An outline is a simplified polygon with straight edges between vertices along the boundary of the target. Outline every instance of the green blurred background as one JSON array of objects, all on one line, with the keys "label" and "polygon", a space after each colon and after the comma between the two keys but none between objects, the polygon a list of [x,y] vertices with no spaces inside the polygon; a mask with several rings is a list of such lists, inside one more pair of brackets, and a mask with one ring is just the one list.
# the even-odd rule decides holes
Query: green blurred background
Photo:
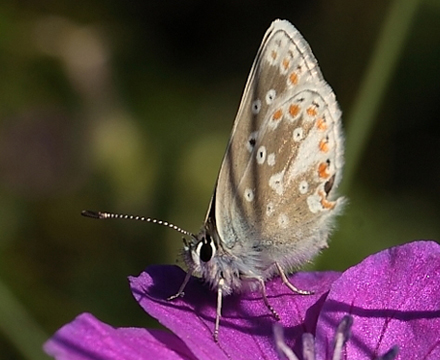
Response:
[{"label": "green blurred background", "polygon": [[328,248],[309,268],[343,270],[378,250],[417,239],[440,239],[440,2],[411,0],[233,1],[218,2],[212,1],[1,1],[0,6],[0,359],[45,359],[40,349],[45,338],[81,312],[90,312],[113,326],[155,326],[155,322],[138,307],[128,288],[127,275],[138,275],[149,264],[175,264],[181,245],[181,235],[156,225],[124,221],[95,221],[79,216],[82,208],[140,214],[168,220],[196,233],[202,223],[248,72],[263,35],[274,18],[288,18],[308,40],[328,81],[338,96],[347,133],[347,172],[342,191],[351,199]]}]

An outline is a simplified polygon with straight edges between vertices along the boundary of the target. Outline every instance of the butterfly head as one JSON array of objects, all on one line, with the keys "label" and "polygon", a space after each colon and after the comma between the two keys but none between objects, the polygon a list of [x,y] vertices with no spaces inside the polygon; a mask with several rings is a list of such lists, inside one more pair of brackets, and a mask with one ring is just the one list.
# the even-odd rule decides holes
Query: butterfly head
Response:
[{"label": "butterfly head", "polygon": [[184,240],[183,258],[190,271],[201,276],[202,279],[209,284],[212,289],[217,290],[221,282],[222,292],[225,296],[234,292],[240,292],[250,287],[244,285],[248,282],[245,280],[250,274],[256,272],[250,269],[255,269],[256,262],[255,257],[250,251],[242,252],[237,246],[230,250],[221,238],[212,220],[208,220],[206,224],[197,235],[192,235],[190,240]]},{"label": "butterfly head", "polygon": [[207,229],[203,228],[197,235],[192,235],[190,240],[188,241],[184,238],[184,255],[187,265],[195,270],[204,266],[204,264],[208,263],[216,256],[217,250],[217,246],[213,238]]},{"label": "butterfly head", "polygon": [[226,255],[222,248],[219,249],[219,235],[213,223],[208,221],[197,235],[192,235],[189,241],[184,238],[184,244],[183,255],[185,262],[189,269],[195,273],[200,275],[214,287],[218,280],[223,277],[221,266],[218,267],[219,259]]}]

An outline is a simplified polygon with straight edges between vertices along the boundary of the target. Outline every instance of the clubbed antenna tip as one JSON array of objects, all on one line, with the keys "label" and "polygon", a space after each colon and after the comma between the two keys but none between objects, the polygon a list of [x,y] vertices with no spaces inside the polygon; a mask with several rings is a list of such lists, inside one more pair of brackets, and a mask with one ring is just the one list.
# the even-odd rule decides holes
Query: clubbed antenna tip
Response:
[{"label": "clubbed antenna tip", "polygon": [[83,210],[81,213],[81,215],[87,217],[97,219],[101,219],[105,218],[102,214],[101,212],[92,211],[88,210]]}]

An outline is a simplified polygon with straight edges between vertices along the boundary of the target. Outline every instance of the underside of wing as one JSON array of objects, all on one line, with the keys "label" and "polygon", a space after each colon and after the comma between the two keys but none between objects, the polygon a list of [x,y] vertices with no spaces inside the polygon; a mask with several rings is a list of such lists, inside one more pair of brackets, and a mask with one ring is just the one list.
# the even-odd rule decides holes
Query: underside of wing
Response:
[{"label": "underside of wing", "polygon": [[215,205],[207,216],[214,217],[219,235],[225,248],[241,247],[246,251],[261,251],[263,262],[270,263],[275,259],[293,266],[308,260],[326,244],[331,222],[341,207],[342,199],[337,199],[334,193],[340,181],[343,162],[343,143],[340,120],[340,112],[331,88],[324,81],[316,60],[306,42],[300,34],[289,22],[276,20],[266,33],[250,73],[221,168],[214,196]]}]

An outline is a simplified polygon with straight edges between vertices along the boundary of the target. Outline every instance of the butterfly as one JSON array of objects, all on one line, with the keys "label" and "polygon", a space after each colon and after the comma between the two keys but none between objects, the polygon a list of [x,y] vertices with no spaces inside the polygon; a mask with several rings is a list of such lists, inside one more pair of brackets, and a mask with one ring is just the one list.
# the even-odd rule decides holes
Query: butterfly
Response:
[{"label": "butterfly", "polygon": [[275,20],[265,34],[250,72],[202,229],[198,234],[193,234],[167,222],[149,218],[109,213],[85,211],[83,215],[98,218],[127,218],[153,222],[168,226],[188,236],[184,241],[183,255],[188,271],[182,286],[171,299],[182,296],[185,286],[193,274],[199,275],[217,294],[217,312],[213,339],[218,340],[223,297],[233,293],[248,291],[260,291],[264,302],[275,318],[280,319],[266,295],[265,283],[278,274],[285,285],[295,293],[310,295],[309,291],[298,289],[288,281],[287,275],[315,256],[321,249],[325,248],[336,217],[343,208],[344,198],[337,196],[336,191],[342,177],[344,145],[340,111],[333,91],[325,81],[310,47],[295,27],[285,20]]}]

